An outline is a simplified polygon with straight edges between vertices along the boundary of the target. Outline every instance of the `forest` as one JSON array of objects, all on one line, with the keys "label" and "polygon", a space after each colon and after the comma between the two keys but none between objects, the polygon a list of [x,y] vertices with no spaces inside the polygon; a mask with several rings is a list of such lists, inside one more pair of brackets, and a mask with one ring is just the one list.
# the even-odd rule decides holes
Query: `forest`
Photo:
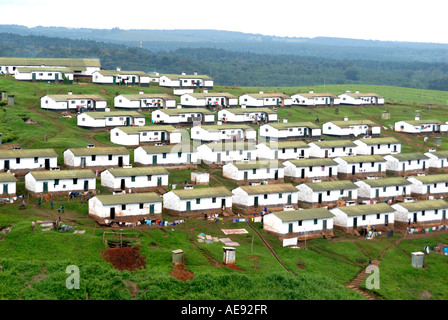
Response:
[{"label": "forest", "polygon": [[104,42],[93,40],[74,39],[36,35],[21,35],[13,33],[0,33],[0,57],[40,57],[99,58],[104,69],[140,70],[148,73],[155,72],[180,74],[181,72],[206,74],[212,76],[217,86],[295,86],[337,84],[359,84],[382,85],[439,90],[448,90],[448,62],[402,61],[390,61],[367,59],[337,59],[319,56],[306,56],[294,54],[274,54],[234,51],[214,47],[210,42],[210,47],[192,48],[180,48],[170,51],[161,50],[156,52],[148,49],[111,42]]}]

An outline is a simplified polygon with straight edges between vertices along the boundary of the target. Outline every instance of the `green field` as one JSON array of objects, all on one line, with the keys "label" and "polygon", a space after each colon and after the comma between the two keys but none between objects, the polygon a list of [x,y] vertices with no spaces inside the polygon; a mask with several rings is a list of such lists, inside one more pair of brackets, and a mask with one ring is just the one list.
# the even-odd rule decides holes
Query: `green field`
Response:
[{"label": "green field", "polygon": [[[111,230],[100,227],[87,216],[88,208],[85,200],[53,197],[54,209],[45,201],[38,206],[38,198],[28,197],[22,176],[18,184],[18,194],[25,195],[26,209],[19,209],[21,201],[0,206],[0,299],[13,300],[110,300],[308,300],[361,300],[365,297],[345,286],[367,266],[369,258],[380,259],[380,288],[374,290],[382,300],[444,300],[448,298],[446,273],[447,257],[432,253],[426,257],[426,268],[416,269],[411,266],[411,253],[448,240],[446,232],[434,232],[432,236],[419,239],[406,239],[398,232],[390,239],[384,235],[372,240],[338,234],[333,240],[317,239],[301,243],[301,249],[284,248],[278,239],[264,232],[260,223],[254,223],[255,228],[271,245],[286,268],[279,263],[254,231],[244,222],[234,223],[232,219],[215,222],[196,218],[187,218],[184,223],[174,226],[125,229],[141,240],[140,254],[145,258],[145,267],[134,271],[121,271],[103,259],[103,233]],[[97,93],[107,98],[110,106],[116,93],[139,92],[141,87],[100,86],[89,84],[62,85],[34,82],[26,83],[2,76],[0,80],[0,90],[16,97],[14,106],[0,106],[0,128],[3,149],[18,145],[27,148],[53,148],[59,153],[59,163],[63,164],[62,152],[70,147],[84,147],[88,142],[99,146],[110,145],[108,132],[93,133],[77,127],[75,118],[63,118],[60,114],[40,109],[40,97],[48,93]],[[413,118],[416,111],[420,109],[422,118],[437,118],[448,122],[448,113],[445,109],[448,92],[373,86],[326,86],[307,88],[248,88],[218,87],[213,90],[233,93],[237,96],[245,92],[276,91],[290,94],[311,90],[339,94],[347,90],[372,91],[385,96],[387,105],[379,107],[297,108],[279,109],[279,116],[290,121],[315,120],[318,115],[321,122],[346,116],[352,119],[370,119],[384,125],[383,136],[395,136],[404,143],[403,151],[423,151],[434,146],[432,138],[425,143],[422,136],[410,138],[395,133],[388,127],[397,120]],[[222,243],[200,244],[196,239],[200,233],[220,237],[228,237],[241,245],[236,248],[236,269],[222,266],[223,252]],[[193,279],[184,282],[169,275],[173,269],[171,260],[174,249],[183,249],[185,256],[186,269],[194,275]],[[73,231],[45,231],[39,225],[35,233],[31,227],[31,221],[55,219],[59,216]],[[235,188],[236,184],[223,178],[221,171],[202,165],[197,169],[208,171],[212,176],[209,185]],[[66,288],[66,268],[73,265],[80,269],[80,289]],[[170,170],[170,184],[181,184],[191,176],[188,171]],[[247,234],[225,236],[221,229],[244,228]],[[157,86],[150,86],[145,92],[167,92]],[[392,119],[383,121],[380,113],[388,110]],[[441,149],[446,149],[447,137],[443,135]],[[66,209],[62,215],[56,211],[62,204]],[[173,221],[177,219],[164,214],[164,220]],[[73,234],[77,230],[85,230],[84,234]],[[25,119],[31,119],[35,124],[26,124]],[[108,193],[106,189],[100,188],[100,193]]]}]

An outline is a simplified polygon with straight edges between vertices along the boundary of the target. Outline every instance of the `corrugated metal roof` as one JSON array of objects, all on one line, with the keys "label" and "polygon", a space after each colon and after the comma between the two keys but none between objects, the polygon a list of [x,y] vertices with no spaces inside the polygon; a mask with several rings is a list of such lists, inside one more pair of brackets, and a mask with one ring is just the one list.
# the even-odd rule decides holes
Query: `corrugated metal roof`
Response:
[{"label": "corrugated metal roof", "polygon": [[432,124],[443,124],[444,122],[440,120],[436,119],[428,119],[424,120],[404,120],[402,121],[415,126],[421,125]]},{"label": "corrugated metal roof", "polygon": [[397,186],[405,185],[409,185],[413,184],[406,179],[402,177],[388,177],[390,178],[371,179],[363,180],[361,181],[365,183],[372,187],[380,187]]},{"label": "corrugated metal roof", "polygon": [[9,173],[0,173],[0,182],[13,182],[17,181],[17,178],[13,175],[15,174]]},{"label": "corrugated metal roof", "polygon": [[306,142],[298,140],[294,140],[296,141],[272,141],[268,144],[267,144],[270,149],[274,148],[281,149],[286,148],[284,149],[293,148],[310,148],[310,147]]},{"label": "corrugated metal roof", "polygon": [[96,71],[104,76],[110,76],[127,75],[131,75],[144,76],[149,77],[149,75],[142,71],[129,71],[123,70],[119,71],[115,70],[98,70],[100,71]]},{"label": "corrugated metal roof", "polygon": [[115,177],[123,177],[136,176],[157,175],[168,175],[169,173],[164,167],[158,166],[155,166],[151,167],[146,167],[124,168],[116,168],[108,169],[109,172]]},{"label": "corrugated metal roof", "polygon": [[333,218],[334,216],[328,209],[324,208],[314,208],[312,209],[296,210],[276,212],[271,213],[276,216],[284,222],[299,221],[314,219],[320,219]]},{"label": "corrugated metal roof", "polygon": [[206,144],[211,150],[216,151],[237,150],[256,150],[256,143],[252,142],[230,141],[232,142],[218,143],[220,142],[214,143],[210,143]]},{"label": "corrugated metal roof", "polygon": [[346,147],[357,147],[357,146],[353,141],[349,140],[338,140],[319,141],[313,142],[312,143],[321,148],[327,148]]},{"label": "corrugated metal roof", "polygon": [[441,199],[436,199],[438,200],[426,200],[411,202],[402,202],[397,204],[401,206],[404,208],[409,211],[417,211],[426,210],[439,209],[443,209],[448,208],[448,203],[445,201]]},{"label": "corrugated metal roof", "polygon": [[266,107],[264,108],[232,108],[224,109],[228,112],[235,114],[257,113],[263,113],[274,114],[278,113]]},{"label": "corrugated metal roof", "polygon": [[400,143],[401,145],[401,142],[395,138],[391,137],[385,137],[383,138],[374,138],[362,139],[356,140],[368,145],[389,144],[395,144]]},{"label": "corrugated metal roof", "polygon": [[430,154],[432,154],[439,158],[448,158],[448,150],[444,150],[442,151],[430,152]]},{"label": "corrugated metal roof", "polygon": [[160,109],[159,111],[164,113],[168,115],[174,115],[195,113],[199,113],[209,115],[213,114],[215,113],[205,108],[184,108],[180,109],[174,108],[176,109]]},{"label": "corrugated metal roof", "polygon": [[334,98],[334,99],[338,98],[337,96],[331,93],[299,93],[297,94],[306,98],[323,97],[327,97]]},{"label": "corrugated metal roof", "polygon": [[67,150],[69,150],[76,156],[98,155],[128,155],[130,152],[124,147],[95,147],[93,148],[71,148]]},{"label": "corrugated metal roof", "polygon": [[350,206],[338,207],[338,208],[349,216],[356,216],[368,214],[372,214],[389,213],[395,212],[395,209],[385,203],[377,203],[379,204],[362,205]]},{"label": "corrugated metal roof", "polygon": [[19,158],[24,158],[45,157],[56,157],[58,156],[56,152],[52,149],[28,149],[8,150],[4,150],[2,149],[0,153],[0,158],[4,159]]},{"label": "corrugated metal roof", "polygon": [[339,164],[331,158],[306,158],[308,159],[288,160],[290,162],[297,167],[301,167],[320,166],[336,166]]},{"label": "corrugated metal roof", "polygon": [[91,170],[87,169],[83,169],[79,170],[72,170],[50,171],[35,171],[37,172],[30,171],[29,174],[31,174],[35,179],[36,180],[45,180],[62,179],[85,178],[96,178],[96,177],[95,173]]},{"label": "corrugated metal roof", "polygon": [[62,94],[60,95],[47,95],[46,97],[50,98],[55,101],[60,102],[62,102],[72,100],[81,100],[83,99],[88,100],[101,101],[105,101],[107,100],[103,97],[99,95],[93,94]]},{"label": "corrugated metal roof", "polygon": [[400,161],[419,160],[425,160],[430,158],[423,153],[413,152],[415,153],[402,153],[390,155],[387,157],[391,157],[395,158]]},{"label": "corrugated metal roof", "polygon": [[160,146],[141,146],[142,149],[148,154],[158,154],[168,153],[189,152],[195,152],[197,151],[195,146],[185,143],[181,143],[183,144],[164,145]]},{"label": "corrugated metal roof", "polygon": [[173,190],[171,191],[175,194],[181,199],[193,199],[200,198],[221,197],[225,197],[232,196],[232,192],[226,188],[224,187],[212,187],[208,188],[186,189]]},{"label": "corrugated metal roof", "polygon": [[246,94],[256,99],[273,98],[278,98],[289,99],[290,97],[285,94],[279,93],[253,93],[249,94]]},{"label": "corrugated metal roof", "polygon": [[348,93],[346,92],[345,94],[354,98],[369,97],[379,97],[377,98],[383,97],[375,93]]},{"label": "corrugated metal roof", "polygon": [[198,126],[205,130],[210,131],[217,131],[229,129],[242,129],[248,131],[253,131],[255,130],[251,127],[247,125],[241,124],[224,124],[220,125],[204,125]]},{"label": "corrugated metal roof", "polygon": [[138,112],[134,111],[112,111],[108,112],[87,112],[82,114],[89,116],[94,119],[104,119],[110,117],[128,117],[126,116],[137,118],[142,118],[146,117],[142,114]]},{"label": "corrugated metal roof", "polygon": [[209,92],[207,93],[189,93],[188,95],[199,99],[203,98],[212,97],[222,97],[231,98],[235,99],[236,97],[233,95],[229,93],[217,92]]},{"label": "corrugated metal roof", "polygon": [[251,195],[256,194],[264,194],[293,192],[297,192],[297,189],[291,184],[274,184],[270,185],[266,185],[244,186],[240,186],[240,188],[244,190],[247,193]]},{"label": "corrugated metal roof", "polygon": [[158,98],[168,100],[174,100],[175,98],[169,95],[160,93],[156,94],[149,94],[143,93],[145,94],[123,94],[119,95],[129,100],[137,100],[148,99],[156,99]]},{"label": "corrugated metal roof", "polygon": [[130,204],[143,203],[147,203],[162,202],[161,196],[154,192],[149,192],[147,193],[135,193],[127,194],[105,195],[97,195],[96,198],[104,205]]},{"label": "corrugated metal roof", "polygon": [[72,73],[74,72],[73,69],[69,68],[61,67],[62,68],[52,67],[39,67],[35,66],[37,67],[18,67],[16,70],[20,73],[43,72],[41,71],[48,72],[57,72],[68,73]]},{"label": "corrugated metal roof", "polygon": [[178,130],[173,126],[169,125],[153,125],[151,126],[139,126],[119,127],[118,129],[125,133],[130,134],[136,134],[141,132],[150,131],[160,131],[173,132]]},{"label": "corrugated metal roof", "polygon": [[415,178],[415,179],[420,181],[424,184],[429,184],[443,182],[448,182],[448,174],[431,174],[433,175],[421,176],[414,176],[411,178]]},{"label": "corrugated metal roof", "polygon": [[370,120],[348,120],[346,121],[329,121],[332,123],[337,126],[341,128],[347,128],[351,126],[362,125],[375,126],[379,126],[379,124],[377,124]]},{"label": "corrugated metal roof", "polygon": [[56,66],[79,67],[100,67],[101,65],[99,59],[81,59],[59,58],[32,58],[10,57],[0,57],[0,65],[23,66]]},{"label": "corrugated metal roof", "polygon": [[313,129],[317,129],[321,127],[312,122],[307,121],[309,122],[304,121],[306,122],[299,122],[279,123],[271,123],[267,124],[279,130],[283,130],[291,128],[301,127],[305,127]]},{"label": "corrugated metal roof", "polygon": [[172,80],[187,79],[196,79],[209,80],[213,80],[210,76],[206,75],[191,75],[167,74],[163,74],[159,76],[164,76]]},{"label": "corrugated metal roof", "polygon": [[260,168],[283,168],[284,166],[283,164],[278,161],[274,160],[269,160],[263,161],[258,161],[237,162],[231,163],[239,170],[255,169]]},{"label": "corrugated metal roof", "polygon": [[311,183],[305,183],[305,185],[309,187],[314,191],[319,191],[338,190],[356,189],[359,187],[352,182],[347,180],[342,180],[340,181],[327,181]]},{"label": "corrugated metal roof", "polygon": [[356,156],[346,156],[338,157],[348,163],[360,163],[379,162],[384,162],[388,161],[386,160],[382,157],[378,155],[360,155]]}]

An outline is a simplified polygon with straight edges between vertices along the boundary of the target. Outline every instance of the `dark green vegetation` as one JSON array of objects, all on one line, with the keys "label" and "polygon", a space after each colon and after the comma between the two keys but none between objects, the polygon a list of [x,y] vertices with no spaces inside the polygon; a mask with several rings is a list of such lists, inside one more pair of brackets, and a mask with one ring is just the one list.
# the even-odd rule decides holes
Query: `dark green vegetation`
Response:
[{"label": "dark green vegetation", "polygon": [[[3,26],[0,31],[0,56],[9,57],[48,57],[99,58],[104,69],[115,69],[118,65],[124,70],[139,70],[147,72],[172,73],[178,74],[185,72],[191,74],[195,71],[212,76],[216,85],[237,86],[294,86],[336,84],[366,84],[442,90],[448,90],[446,74],[448,70],[447,45],[400,43],[367,42],[344,39],[305,39],[293,41],[267,38],[250,41],[251,37],[230,38],[223,43],[203,42],[212,36],[201,35],[197,41],[187,41],[186,33],[176,36],[176,46],[167,48],[160,47],[160,39],[167,34],[160,35],[144,42],[143,48],[138,48],[143,31],[105,30],[95,32],[82,29],[77,33],[62,29],[45,32],[45,28],[32,32],[16,27]],[[169,46],[173,38],[171,34],[163,44]],[[130,43],[122,39],[137,39]]]},{"label": "dark green vegetation", "polygon": [[[380,289],[376,290],[381,299],[437,299],[442,300],[448,298],[446,273],[447,261],[445,256],[433,254],[426,257],[426,269],[414,269],[411,265],[410,252],[421,251],[426,247],[448,242],[448,234],[435,232],[424,238],[409,239],[397,232],[391,239],[384,236],[371,240],[339,234],[332,240],[318,239],[300,243],[301,249],[283,248],[280,241],[263,231],[260,223],[254,223],[255,227],[274,249],[291,274],[277,261],[258,236],[245,222],[221,221],[217,223],[189,217],[183,224],[172,227],[149,227],[138,229],[125,229],[141,239],[140,253],[145,259],[145,269],[120,271],[103,259],[103,232],[109,230],[98,226],[87,216],[88,210],[87,203],[78,199],[70,200],[65,197],[54,198],[54,210],[46,200],[39,207],[37,198],[28,197],[21,177],[18,184],[18,194],[24,194],[27,205],[25,210],[19,210],[20,201],[13,204],[0,205],[0,232],[12,227],[9,233],[0,233],[0,299],[48,299],[69,300],[138,299],[201,300],[205,299],[236,300],[304,300],[313,299],[356,300],[365,298],[344,286],[366,267],[369,258],[380,259]],[[10,77],[0,76],[0,90],[15,96],[15,106],[0,106],[0,131],[4,135],[3,148],[18,145],[29,148],[53,148],[58,151],[60,165],[63,161],[62,152],[69,147],[84,147],[88,142],[97,145],[111,145],[108,132],[94,133],[77,127],[75,118],[63,118],[57,113],[40,109],[40,97],[48,93],[65,93],[70,89],[75,93],[93,93],[104,95],[112,106],[112,99],[117,93],[138,92],[140,87],[99,86],[90,84],[59,85],[36,82],[19,82]],[[314,120],[318,114],[322,122],[348,115],[352,119],[367,118],[383,124],[386,128],[396,120],[412,119],[416,110],[420,110],[423,118],[448,119],[445,103],[448,99],[448,92],[375,86],[355,86],[361,91],[378,92],[386,97],[387,105],[380,107],[350,107],[306,109],[297,107],[279,110],[280,117],[295,120]],[[240,244],[236,251],[236,269],[222,266],[223,251],[221,243],[205,244],[196,240],[200,232],[221,238],[228,237]],[[85,234],[75,234],[71,231],[43,231],[39,225],[35,234],[31,227],[32,221],[58,218],[56,209],[63,204],[66,208],[61,220],[76,230],[85,230]],[[184,249],[187,270],[193,273],[193,279],[183,282],[170,275],[173,268],[171,260],[174,249]],[[425,143],[422,136],[414,139],[384,129],[383,136],[395,136],[405,143],[404,151],[423,151],[434,146],[431,139]],[[66,289],[66,268],[72,264],[80,268],[80,289]],[[234,188],[235,184],[222,178],[221,171],[200,164],[198,170],[207,170],[212,176],[210,185]],[[355,90],[352,86],[328,85],[314,88],[315,92],[328,91],[338,94],[346,90]],[[170,170],[170,183],[189,181],[189,173],[181,170]],[[216,87],[216,91],[230,92],[238,96],[243,92],[256,92],[262,88]],[[292,93],[307,91],[312,87],[269,87],[262,90]],[[249,234],[225,236],[221,229],[244,228]],[[144,92],[166,92],[161,87],[151,86]],[[380,114],[387,109],[391,116],[391,120],[382,120]],[[445,150],[448,142],[444,135],[441,148]],[[164,219],[171,221],[179,219],[163,214]],[[24,119],[31,119],[36,124],[26,124]],[[101,194],[109,192],[99,186]]]}]

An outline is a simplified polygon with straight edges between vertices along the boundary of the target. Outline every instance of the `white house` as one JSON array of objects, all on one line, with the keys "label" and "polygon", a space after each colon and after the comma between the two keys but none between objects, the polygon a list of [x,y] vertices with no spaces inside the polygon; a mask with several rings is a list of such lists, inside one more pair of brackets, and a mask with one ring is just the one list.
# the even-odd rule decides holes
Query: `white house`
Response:
[{"label": "white house", "polygon": [[384,103],[384,97],[381,96],[375,93],[361,93],[358,91],[354,92],[356,93],[349,92],[351,91],[347,91],[343,94],[338,95],[340,102],[341,105],[355,105],[359,106],[368,105],[383,105]]},{"label": "white house", "polygon": [[293,122],[289,123],[269,123],[261,125],[259,131],[259,136],[271,140],[293,139],[304,138],[319,138],[321,135],[321,128],[313,122]]},{"label": "white house", "polygon": [[64,164],[69,167],[73,168],[77,167],[81,168],[92,167],[122,167],[130,164],[130,155],[128,150],[123,147],[95,147],[91,148],[71,148],[64,151]]},{"label": "white house", "polygon": [[175,189],[164,194],[163,195],[163,204],[164,208],[167,212],[179,215],[193,215],[216,214],[231,212],[232,206],[232,195],[231,191],[224,187],[213,187],[209,188],[185,189]]},{"label": "white house", "polygon": [[142,71],[124,71],[119,69],[115,70],[100,70],[93,72],[92,77],[92,82],[98,84],[124,85],[138,85],[144,87],[148,87],[150,82],[150,76]]},{"label": "white house", "polygon": [[127,168],[107,169],[101,173],[101,185],[113,191],[119,191],[124,190],[129,193],[136,192],[141,192],[153,190],[159,187],[164,187],[168,186],[169,173],[163,166],[156,166],[152,167],[143,167]]},{"label": "white house", "polygon": [[448,151],[444,150],[442,151],[438,151],[423,153],[429,158],[428,163],[430,168],[433,169],[439,169],[444,170],[448,168]]},{"label": "white house", "polygon": [[395,220],[400,222],[418,224],[416,225],[423,224],[446,223],[446,213],[448,209],[448,203],[440,198],[436,200],[425,200],[410,202],[404,202],[393,204],[392,206],[396,211],[395,216]]},{"label": "white house", "polygon": [[173,144],[175,145],[147,146],[140,146],[134,150],[134,162],[144,165],[175,166],[184,166],[198,163],[198,153],[192,145],[184,143]]},{"label": "white house", "polygon": [[34,81],[57,82],[63,82],[66,80],[69,84],[73,83],[74,75],[74,71],[69,68],[58,68],[38,67],[32,68],[18,67],[15,71],[14,79],[21,81]]},{"label": "white house", "polygon": [[96,190],[96,175],[91,169],[83,169],[79,170],[74,170],[36,171],[31,171],[25,175],[25,188],[34,194],[39,194],[54,193],[65,194],[67,195],[72,192],[90,192]]},{"label": "white house", "polygon": [[350,181],[346,180],[339,181],[326,181],[310,183],[303,183],[296,186],[298,190],[298,200],[306,205],[317,206],[321,206],[331,204],[337,204],[337,201],[349,201],[357,199],[357,185]]},{"label": "white house", "polygon": [[77,115],[77,126],[90,129],[103,129],[108,127],[127,126],[144,126],[146,120],[145,116],[138,112],[132,111],[112,111],[108,112],[83,112]]},{"label": "white house", "polygon": [[181,142],[181,131],[170,125],[157,125],[159,126],[151,125],[153,126],[129,127],[116,127],[110,130],[110,136],[111,142],[121,145],[138,145],[141,143],[163,143],[176,144]]},{"label": "white house", "polygon": [[306,158],[308,159],[291,160],[283,161],[285,176],[289,178],[294,181],[306,179],[318,179],[316,180],[327,179],[337,177],[338,169],[338,163],[330,158]]},{"label": "white house", "polygon": [[310,148],[309,151],[310,157],[317,158],[332,158],[346,156],[356,155],[357,150],[357,146],[353,141],[349,140],[330,140],[326,141],[318,141],[309,143]]},{"label": "white house", "polygon": [[298,140],[294,141],[281,141],[271,140],[270,142],[262,143],[257,144],[257,158],[271,160],[275,159],[283,160],[296,159],[300,159],[309,158],[309,145],[303,141]]},{"label": "white house", "polygon": [[255,143],[245,142],[241,141],[237,142],[230,142],[222,143],[218,142],[214,142],[201,145],[197,147],[198,158],[202,163],[209,164],[218,164],[230,162],[241,161],[247,160],[250,161],[255,161],[257,158],[257,152],[256,148]]},{"label": "white house", "polygon": [[5,171],[11,170],[12,171],[21,171],[42,169],[47,170],[57,167],[58,154],[52,149],[2,149],[0,153],[0,170]]},{"label": "white house", "polygon": [[221,107],[225,108],[234,107],[238,107],[238,99],[233,95],[228,93],[218,92],[208,93],[210,92],[204,92],[202,93],[188,93],[181,95],[180,100],[181,104],[183,108],[202,108]]},{"label": "white house", "polygon": [[281,238],[289,238],[296,237],[302,240],[310,239],[322,236],[324,234],[332,234],[333,228],[333,222],[334,216],[327,208],[312,208],[314,209],[296,210],[292,210],[270,213],[264,216],[263,217],[263,229],[266,231],[271,232]]},{"label": "white house", "polygon": [[396,174],[416,173],[424,171],[428,169],[428,165],[427,162],[429,158],[423,153],[414,152],[412,153],[404,153],[387,155],[383,158],[387,160],[386,165],[386,170]]},{"label": "white house", "polygon": [[270,109],[265,107],[266,108],[235,108],[223,109],[218,111],[218,121],[222,121],[224,123],[259,123],[278,122],[278,115],[276,111]]},{"label": "white house", "polygon": [[42,109],[54,111],[79,111],[83,109],[90,111],[105,111],[107,104],[107,100],[103,97],[99,95],[93,94],[74,94],[70,93],[66,94],[48,95],[44,96],[40,99],[41,107]]},{"label": "white house", "polygon": [[386,160],[382,156],[378,155],[362,155],[358,156],[349,156],[337,157],[333,159],[338,163],[338,175],[344,178],[350,178],[370,176],[381,176],[385,175],[386,171]]},{"label": "white house", "polygon": [[378,203],[378,204],[346,206],[340,206],[329,210],[334,216],[334,226],[336,226],[346,230],[353,229],[357,230],[366,228],[367,227],[373,227],[376,229],[393,229],[394,224],[395,212],[394,208],[385,203]]},{"label": "white house", "polygon": [[236,188],[232,190],[233,195],[232,200],[233,205],[249,213],[260,208],[263,210],[266,208],[270,211],[277,210],[283,210],[285,206],[291,206],[297,209],[297,204],[298,200],[297,195],[297,189],[291,184],[276,184],[274,185],[264,185],[242,186]]},{"label": "white house", "polygon": [[413,176],[408,178],[408,181],[412,183],[411,190],[413,197],[427,199],[431,196],[437,198],[444,198],[448,196],[448,174],[430,174],[432,175],[420,176]]},{"label": "white house", "polygon": [[191,139],[194,140],[209,142],[218,142],[228,140],[234,141],[241,140],[251,140],[255,141],[257,132],[254,129],[247,125],[241,124],[224,124],[220,125],[196,125],[191,128]]},{"label": "white house", "polygon": [[176,108],[177,103],[174,97],[166,94],[145,94],[142,90],[137,94],[121,94],[114,97],[114,107],[118,109],[127,109],[136,110],[143,109],[141,110],[159,109]]},{"label": "white house", "polygon": [[401,147],[402,145],[400,141],[392,137],[386,137],[382,138],[365,138],[352,141],[357,145],[356,150],[357,155],[385,155],[390,154],[401,153]]},{"label": "white house", "polygon": [[156,192],[149,192],[147,193],[117,194],[115,195],[98,195],[89,199],[88,203],[89,211],[89,216],[101,224],[109,225],[112,221],[123,222],[133,222],[145,219],[156,219],[161,217],[162,209],[162,198]]},{"label": "white house", "polygon": [[316,106],[330,106],[339,105],[339,97],[331,93],[314,93],[314,91],[309,91],[309,93],[298,93],[291,96],[292,101],[292,105],[297,106],[313,107]]},{"label": "white house", "polygon": [[200,124],[213,125],[215,121],[215,113],[207,109],[203,108],[190,108],[186,109],[183,108],[179,109],[162,109],[156,110],[151,113],[151,119],[152,123],[170,124],[172,125],[185,124],[189,125]]},{"label": "white house", "polygon": [[330,121],[323,124],[322,129],[322,133],[326,135],[342,137],[356,136],[364,135],[375,136],[380,135],[381,131],[381,125],[377,124],[370,120],[344,120],[342,121]]},{"label": "white house", "polygon": [[159,86],[164,87],[179,89],[200,89],[198,88],[213,89],[214,84],[213,80],[210,76],[204,75],[200,75],[195,72],[193,75],[187,75],[184,71],[181,75],[175,74],[164,74],[160,76]]},{"label": "white house", "polygon": [[83,59],[61,58],[30,58],[8,57],[0,57],[0,73],[6,74],[15,75],[16,69],[21,67],[28,68],[68,68],[72,69],[75,76],[91,76],[94,71],[100,70],[101,66],[99,59]]},{"label": "white house", "polygon": [[362,180],[353,182],[358,186],[358,199],[377,200],[381,200],[402,199],[411,195],[411,187],[412,183],[406,179],[402,177],[386,177],[388,178],[370,179]]},{"label": "white house", "polygon": [[264,161],[254,161],[232,162],[225,164],[222,169],[223,177],[234,180],[240,183],[250,183],[248,182],[257,183],[261,182],[276,183],[283,183],[284,177],[284,166],[279,161],[273,160],[268,160]]},{"label": "white house", "polygon": [[0,198],[5,197],[14,196],[16,193],[16,187],[17,179],[14,174],[10,173],[0,173]]},{"label": "white house", "polygon": [[422,120],[417,117],[415,120],[404,120],[395,122],[394,126],[394,130],[398,132],[417,134],[422,133],[444,133],[448,132],[448,125],[441,120],[435,119],[428,119]]},{"label": "white house", "polygon": [[292,101],[291,97],[281,93],[265,93],[261,91],[259,93],[253,94],[244,94],[239,97],[239,104],[242,108],[263,107],[289,107],[292,105]]}]

